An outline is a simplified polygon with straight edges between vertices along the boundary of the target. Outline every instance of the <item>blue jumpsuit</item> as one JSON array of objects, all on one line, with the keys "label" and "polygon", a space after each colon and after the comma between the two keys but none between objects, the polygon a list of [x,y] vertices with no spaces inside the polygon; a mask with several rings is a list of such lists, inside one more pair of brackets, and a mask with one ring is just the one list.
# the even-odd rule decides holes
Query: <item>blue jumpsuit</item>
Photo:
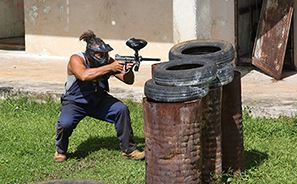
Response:
[{"label": "blue jumpsuit", "polygon": [[[59,152],[57,153],[66,154],[69,142],[69,138],[76,127],[81,120],[86,116],[94,117],[94,118],[112,123],[113,123],[117,132],[117,136],[120,141],[120,146],[121,150],[129,154],[137,148],[133,139],[133,131],[131,126],[130,115],[128,108],[124,103],[108,94],[107,91],[109,90],[108,83],[107,79],[102,81],[82,81],[77,78],[68,90],[62,95],[61,100],[61,113],[56,126],[57,133],[56,136],[56,150]],[[85,62],[86,69],[91,67]]]}]

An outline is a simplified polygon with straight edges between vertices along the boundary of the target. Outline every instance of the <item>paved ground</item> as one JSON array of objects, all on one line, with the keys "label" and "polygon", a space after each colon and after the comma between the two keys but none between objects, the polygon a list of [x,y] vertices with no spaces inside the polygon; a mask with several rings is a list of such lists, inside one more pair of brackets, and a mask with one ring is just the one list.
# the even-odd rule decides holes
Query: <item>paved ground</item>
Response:
[{"label": "paved ground", "polygon": [[[1,51],[0,53],[0,86],[1,96],[3,96],[4,91],[23,92],[28,92],[31,94],[38,95],[55,94],[58,98],[64,91],[64,84],[66,80],[66,67],[69,57],[42,56],[26,54],[24,51]],[[240,71],[242,75],[241,81],[242,89],[242,103],[244,107],[248,107],[253,116],[265,117],[277,117],[282,115],[287,116],[293,116],[297,115],[297,71],[285,71],[281,80],[277,81],[253,67],[237,67],[236,69]],[[146,81],[151,78],[151,65],[154,62],[142,62],[140,70],[136,74],[136,81],[132,86],[126,85],[114,78],[110,79],[111,94],[119,98],[124,98],[128,97],[141,101],[144,95],[143,91],[143,87]]]}]

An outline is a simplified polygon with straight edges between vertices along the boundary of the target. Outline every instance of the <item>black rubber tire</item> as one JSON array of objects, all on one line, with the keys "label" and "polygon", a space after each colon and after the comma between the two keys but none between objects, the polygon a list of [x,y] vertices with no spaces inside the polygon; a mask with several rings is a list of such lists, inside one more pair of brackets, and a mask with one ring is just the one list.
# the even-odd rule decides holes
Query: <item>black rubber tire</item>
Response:
[{"label": "black rubber tire", "polygon": [[232,65],[227,65],[222,68],[218,69],[217,73],[217,77],[212,81],[209,84],[209,89],[214,88],[226,85],[233,81],[234,75],[234,66]]},{"label": "black rubber tire", "polygon": [[195,86],[167,86],[159,85],[155,83],[154,79],[149,79],[145,84],[144,89],[144,93],[147,98],[158,102],[183,102],[191,100],[198,99],[203,97],[208,94],[209,88],[209,84],[207,83]]},{"label": "black rubber tire", "polygon": [[185,59],[181,60],[177,59],[178,60],[173,60],[166,62],[164,62],[155,67],[153,72],[153,76],[155,83],[159,85],[172,86],[192,86],[210,82],[216,78],[216,71],[217,73],[216,65],[213,61],[209,60],[193,60]]},{"label": "black rubber tire", "polygon": [[230,64],[234,61],[235,52],[234,48],[231,43],[221,40],[189,40],[191,41],[182,42],[173,46],[170,50],[169,53],[169,60],[182,59],[187,59],[200,60],[207,59],[215,61],[216,64],[218,69]]}]

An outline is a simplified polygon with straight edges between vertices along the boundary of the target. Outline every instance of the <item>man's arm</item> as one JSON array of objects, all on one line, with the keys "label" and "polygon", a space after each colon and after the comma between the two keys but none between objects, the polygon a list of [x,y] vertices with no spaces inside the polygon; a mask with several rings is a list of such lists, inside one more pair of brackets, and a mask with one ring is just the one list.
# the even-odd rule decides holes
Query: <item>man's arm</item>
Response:
[{"label": "man's arm", "polygon": [[83,81],[90,81],[96,78],[104,75],[110,72],[121,72],[123,69],[125,62],[119,61],[115,61],[110,64],[105,65],[100,67],[92,68],[86,68],[84,64],[84,59],[79,56],[75,54],[73,55],[72,55],[68,64],[67,71],[69,75],[73,75],[73,74],[78,78]]}]

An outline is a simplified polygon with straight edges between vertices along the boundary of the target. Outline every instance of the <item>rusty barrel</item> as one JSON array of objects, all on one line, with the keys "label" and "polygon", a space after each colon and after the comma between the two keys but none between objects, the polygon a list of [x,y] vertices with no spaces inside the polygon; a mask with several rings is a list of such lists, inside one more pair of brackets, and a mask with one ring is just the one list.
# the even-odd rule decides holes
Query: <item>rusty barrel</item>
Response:
[{"label": "rusty barrel", "polygon": [[155,63],[151,65],[151,75],[153,79],[153,74],[154,68],[158,65],[162,63],[160,61],[159,63]]},{"label": "rusty barrel", "polygon": [[144,97],[143,102],[144,128],[145,142],[145,158],[146,174],[145,179],[147,184],[168,183],[201,183],[201,156],[200,147],[201,127],[200,117],[201,113],[200,111],[201,99],[199,99],[178,103],[173,103],[153,102]]},{"label": "rusty barrel", "polygon": [[221,118],[222,134],[222,153],[223,161],[222,166],[225,173],[228,171],[230,167],[233,171],[233,175],[237,172],[243,171],[244,167],[244,155],[243,134],[242,113],[241,90],[241,75],[239,71],[234,71],[234,78],[232,82],[224,86],[222,90],[222,114]]},{"label": "rusty barrel", "polygon": [[201,141],[202,155],[202,183],[209,183],[213,181],[213,180],[217,181],[216,176],[221,175],[222,171],[222,163],[221,140],[222,136],[221,127],[221,110],[222,90],[222,86],[214,88],[209,89],[208,94],[202,98],[201,103],[201,108],[202,114],[201,118],[202,126],[202,137]]}]

